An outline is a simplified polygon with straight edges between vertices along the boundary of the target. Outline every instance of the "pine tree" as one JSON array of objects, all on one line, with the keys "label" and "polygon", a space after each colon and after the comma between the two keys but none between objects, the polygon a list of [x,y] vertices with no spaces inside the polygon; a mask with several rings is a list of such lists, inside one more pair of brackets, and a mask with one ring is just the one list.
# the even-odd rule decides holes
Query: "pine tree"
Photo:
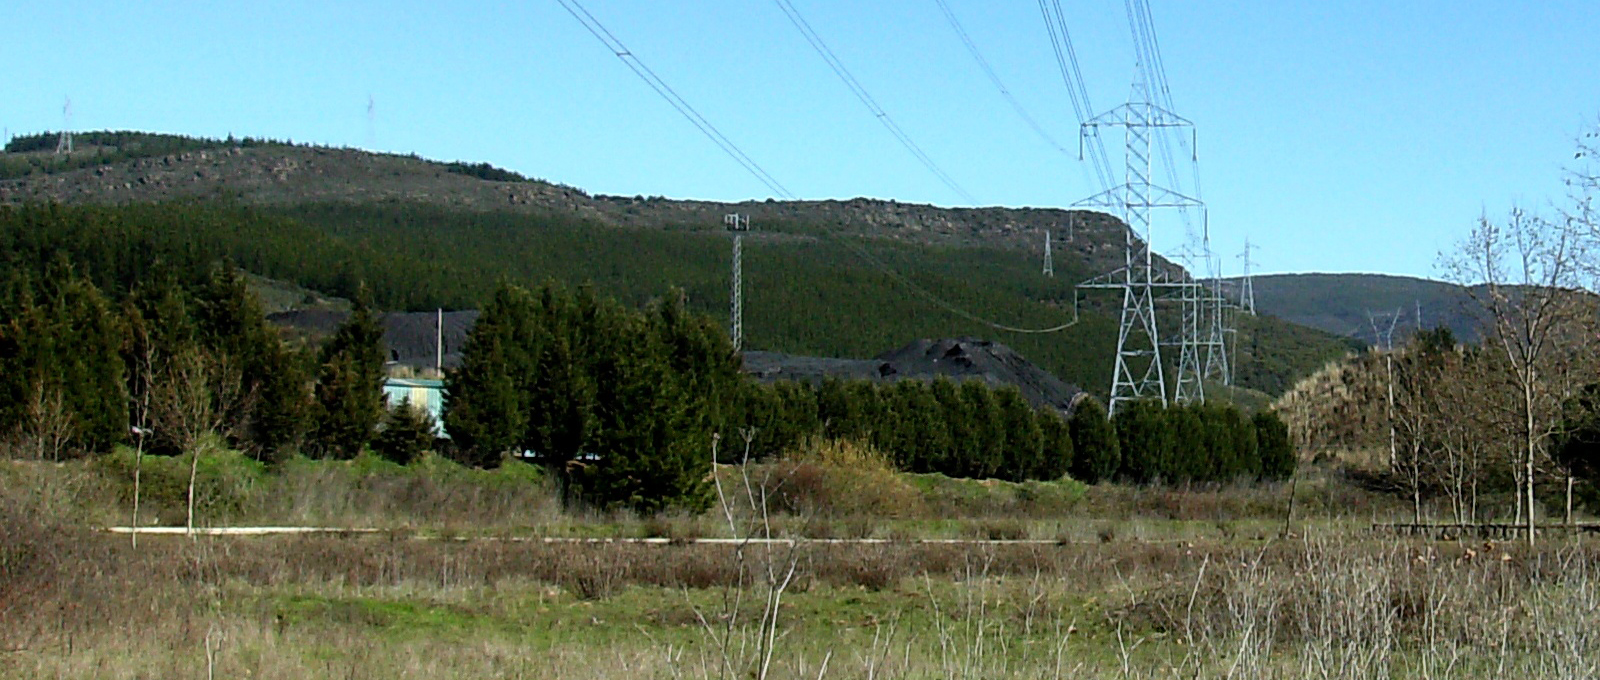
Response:
[{"label": "pine tree", "polygon": [[321,349],[316,389],[317,417],[314,439],[322,456],[337,458],[353,458],[371,441],[384,414],[382,390],[384,361],[381,328],[369,305],[363,288],[358,294],[351,314]]},{"label": "pine tree", "polygon": [[529,411],[528,379],[535,367],[523,344],[536,333],[534,298],[526,290],[503,282],[482,311],[467,338],[462,350],[462,365],[446,374],[445,384],[445,424],[462,462],[481,467],[496,467],[504,454],[520,448],[527,439]]},{"label": "pine tree", "polygon": [[615,348],[600,355],[595,366],[595,382],[598,387],[597,429],[592,448],[594,460],[570,475],[571,484],[592,503],[603,507],[626,506],[647,514],[674,506],[699,511],[709,502],[707,477],[711,470],[709,434],[692,427],[697,415],[690,412],[691,401],[671,374],[662,345],[639,317],[622,318],[614,334]]},{"label": "pine tree", "polygon": [[381,430],[373,441],[373,448],[376,453],[386,459],[402,465],[410,464],[435,447],[436,422],[427,411],[412,404],[406,399],[386,412]]}]

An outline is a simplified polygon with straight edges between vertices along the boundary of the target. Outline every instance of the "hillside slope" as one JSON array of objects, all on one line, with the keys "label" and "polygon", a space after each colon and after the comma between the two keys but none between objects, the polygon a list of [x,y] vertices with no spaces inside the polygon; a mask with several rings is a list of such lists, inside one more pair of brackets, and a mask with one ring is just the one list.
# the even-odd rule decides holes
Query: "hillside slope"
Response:
[{"label": "hillside slope", "polygon": [[[1395,325],[1394,338],[1396,345],[1418,327],[1418,314],[1422,328],[1448,326],[1458,338],[1472,340],[1478,336],[1476,324],[1465,308],[1470,300],[1464,288],[1447,282],[1410,277],[1375,274],[1348,274],[1308,273],[1255,276],[1253,286],[1258,312],[1297,324],[1356,339],[1369,344],[1376,343],[1375,325],[1382,331],[1387,331],[1390,319],[1398,313],[1399,320]],[[1238,285],[1238,279],[1229,279],[1230,288]]]},{"label": "hillside slope", "polygon": [[[1074,282],[1113,268],[1120,261],[1126,232],[1119,221],[1104,214],[1050,209],[948,209],[875,200],[720,203],[598,196],[481,165],[432,162],[413,157],[250,141],[238,143],[122,133],[80,136],[90,150],[63,157],[17,145],[0,160],[0,203],[58,202],[95,207],[83,212],[28,216],[8,229],[60,232],[60,244],[32,243],[33,233],[16,241],[36,250],[8,254],[19,263],[47,258],[51,247],[98,249],[93,261],[116,260],[115,250],[146,253],[191,268],[225,255],[255,273],[329,295],[349,297],[360,280],[371,284],[378,304],[392,310],[471,309],[502,279],[534,284],[549,279],[590,286],[634,305],[680,287],[694,309],[721,317],[727,310],[729,245],[720,217],[734,210],[752,215],[756,230],[745,242],[745,324],[749,348],[803,355],[864,358],[917,338],[976,336],[1004,343],[1061,378],[1104,397],[1116,331],[1112,299],[1089,300],[1079,324],[1058,334],[1004,333],[951,310],[951,306],[1013,326],[1051,327],[1071,318]],[[1265,318],[1241,328],[1240,385],[1274,394],[1349,348],[1335,336]],[[1056,229],[1056,278],[1040,276],[1041,230]],[[116,224],[114,238],[92,233],[103,223]],[[135,263],[122,269],[128,277],[143,269]]]}]

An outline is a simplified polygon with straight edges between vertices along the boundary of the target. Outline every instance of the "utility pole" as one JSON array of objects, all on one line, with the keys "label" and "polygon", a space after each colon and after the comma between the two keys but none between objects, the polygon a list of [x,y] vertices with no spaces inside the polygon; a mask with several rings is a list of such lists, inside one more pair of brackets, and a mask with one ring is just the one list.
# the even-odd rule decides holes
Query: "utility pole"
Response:
[{"label": "utility pole", "polygon": [[443,331],[442,308],[438,308],[436,320],[436,370],[442,375],[443,342],[442,339]]},{"label": "utility pole", "polygon": [[744,233],[750,230],[750,216],[735,213],[725,215],[724,222],[726,227],[733,235],[732,249],[730,335],[733,348],[736,352],[742,350],[742,242]]}]

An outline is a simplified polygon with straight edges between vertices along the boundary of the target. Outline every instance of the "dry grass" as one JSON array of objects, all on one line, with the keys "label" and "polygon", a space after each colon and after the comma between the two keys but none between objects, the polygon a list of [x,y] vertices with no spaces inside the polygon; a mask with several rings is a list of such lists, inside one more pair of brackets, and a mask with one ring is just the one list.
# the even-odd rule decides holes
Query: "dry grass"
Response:
[{"label": "dry grass", "polygon": [[[1594,546],[1540,548],[1383,542],[1344,537],[1254,546],[1117,543],[1067,546],[808,545],[784,613],[787,622],[774,677],[815,677],[825,655],[834,676],[920,677],[1074,676],[1079,677],[1393,677],[1593,677],[1600,642],[1590,633],[1600,611],[1594,576],[1600,553]],[[742,581],[726,546],[414,541],[383,538],[254,539],[238,542],[151,540],[137,552],[119,539],[60,530],[14,514],[5,517],[0,583],[5,651],[0,676],[173,677],[213,672],[256,677],[651,677],[716,675],[696,619]]]},{"label": "dry grass", "polygon": [[[1044,519],[975,512],[951,532],[982,539],[1064,539],[1028,544],[802,542],[769,548],[670,541],[664,544],[507,540],[417,540],[409,529],[371,535],[230,539],[142,538],[136,550],[127,539],[81,528],[96,515],[81,499],[116,495],[116,481],[85,467],[28,465],[0,471],[0,677],[252,677],[257,678],[528,677],[753,677],[746,652],[723,664],[727,644],[750,645],[770,587],[751,576],[793,564],[796,571],[780,606],[770,677],[978,678],[1001,677],[1595,677],[1600,641],[1591,632],[1600,621],[1600,544],[1561,542],[1529,547],[1381,540],[1325,519],[1306,528],[1311,538],[1279,540],[1270,502],[1281,488],[1217,488],[1152,492],[1146,499],[1113,487],[1096,489],[1072,502],[1093,514]],[[447,468],[421,475],[307,466],[267,485],[312,517],[398,516],[443,527],[507,521],[527,502],[534,522],[584,523],[553,504],[551,489],[461,477]],[[777,534],[885,535],[908,526],[868,515],[857,507],[819,505],[777,519]],[[789,467],[751,467],[751,481],[779,496],[804,464],[825,475],[877,473],[869,460],[841,460],[836,451]],[[635,533],[688,539],[718,531],[710,516],[667,515],[627,520]],[[243,490],[245,512],[259,512],[261,487],[220,485]],[[821,481],[797,497],[820,504],[831,491]],[[1338,489],[1302,481],[1301,492],[1337,498]],[[1118,518],[1097,518],[1130,507],[1150,509]]]}]

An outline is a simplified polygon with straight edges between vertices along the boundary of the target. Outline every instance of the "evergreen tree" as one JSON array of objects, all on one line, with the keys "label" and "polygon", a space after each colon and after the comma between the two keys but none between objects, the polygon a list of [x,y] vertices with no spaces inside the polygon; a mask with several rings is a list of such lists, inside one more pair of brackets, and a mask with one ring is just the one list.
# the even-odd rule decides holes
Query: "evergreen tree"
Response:
[{"label": "evergreen tree", "polygon": [[941,471],[950,453],[950,434],[939,403],[935,397],[930,383],[918,380],[901,380],[894,383],[891,393],[894,411],[897,415],[894,426],[897,432],[895,454],[899,468],[907,472],[924,473]]},{"label": "evergreen tree", "polygon": [[50,439],[43,454],[58,458],[65,450],[104,451],[125,438],[128,422],[127,395],[121,349],[125,333],[119,316],[92,282],[78,275],[74,267],[60,257],[50,264],[48,276],[35,288],[24,276],[16,278],[9,294],[10,317],[4,321],[0,337],[0,391],[7,401],[0,409],[0,426],[8,433],[29,429],[33,440]]},{"label": "evergreen tree", "polygon": [[373,448],[376,453],[386,459],[402,465],[410,464],[435,447],[436,422],[427,411],[412,404],[407,399],[386,412],[381,430],[373,441]]},{"label": "evergreen tree", "polygon": [[844,381],[831,377],[822,380],[816,391],[817,414],[822,426],[822,434],[829,439],[841,439],[855,436],[859,421],[853,394],[848,390]]},{"label": "evergreen tree", "polygon": [[1175,443],[1174,432],[1160,402],[1153,400],[1131,401],[1117,413],[1113,420],[1122,456],[1122,463],[1118,475],[1130,481],[1141,484],[1147,484],[1157,480],[1164,471],[1164,462],[1169,460]]},{"label": "evergreen tree", "polygon": [[455,444],[453,450],[459,462],[476,467],[489,468],[498,466],[503,455],[514,450],[526,430],[526,412],[521,406],[523,401],[513,379],[501,338],[492,333],[477,336],[476,327],[464,346],[462,367],[448,373],[446,379],[446,429]]},{"label": "evergreen tree", "polygon": [[528,417],[526,379],[535,371],[523,343],[535,333],[535,301],[525,289],[503,282],[482,311],[462,349],[462,363],[458,368],[447,373],[445,383],[445,422],[462,462],[481,467],[496,467],[503,455],[516,449],[526,440]]},{"label": "evergreen tree", "polygon": [[1038,425],[1041,433],[1042,451],[1041,464],[1035,474],[1035,478],[1049,481],[1059,479],[1068,474],[1074,462],[1075,454],[1070,425],[1058,410],[1049,406],[1039,408],[1037,415]]},{"label": "evergreen tree", "polygon": [[704,415],[693,413],[694,402],[684,391],[683,383],[671,373],[660,338],[649,330],[645,320],[628,316],[612,336],[613,347],[599,354],[595,365],[598,428],[591,447],[595,459],[569,476],[570,482],[588,501],[604,507],[626,506],[647,514],[671,507],[699,510],[709,504],[710,435],[694,423]]},{"label": "evergreen tree", "polygon": [[537,321],[534,334],[520,339],[535,362],[531,374],[513,377],[513,384],[525,385],[526,428],[521,447],[534,452],[535,460],[554,469],[564,469],[567,464],[581,456],[595,428],[595,390],[587,364],[591,359],[581,349],[586,339],[594,335],[599,329],[584,327],[599,323],[592,314],[581,311],[576,301],[552,286],[546,286],[539,294]]},{"label": "evergreen tree", "polygon": [[1261,474],[1261,460],[1258,449],[1256,429],[1249,418],[1235,406],[1230,405],[1221,409],[1219,413],[1219,427],[1225,434],[1231,456],[1225,461],[1227,464],[1219,479],[1223,481],[1231,481],[1242,477],[1252,479],[1258,478]]},{"label": "evergreen tree", "polygon": [[1008,385],[995,391],[997,407],[1001,415],[1000,421],[1004,430],[1005,456],[999,472],[1001,477],[1010,481],[1020,481],[1043,478],[1045,470],[1045,447],[1044,434],[1035,411],[1016,387]]},{"label": "evergreen tree", "polygon": [[1074,454],[1069,471],[1074,478],[1089,484],[1095,484],[1111,480],[1121,466],[1121,453],[1117,436],[1103,406],[1091,397],[1085,396],[1079,399],[1068,423]]},{"label": "evergreen tree", "polygon": [[1006,450],[1006,435],[1005,424],[991,388],[980,380],[969,379],[960,383],[961,399],[973,433],[971,457],[968,461],[969,465],[962,476],[981,479],[995,477],[1004,462]]},{"label": "evergreen tree", "polygon": [[309,355],[305,352],[287,347],[278,342],[266,350],[258,360],[262,375],[257,387],[257,400],[249,431],[249,446],[259,459],[271,462],[280,462],[299,449],[308,432],[315,413]]},{"label": "evergreen tree", "polygon": [[352,313],[321,349],[316,389],[317,419],[313,437],[322,456],[339,458],[353,458],[371,441],[384,414],[382,391],[384,376],[383,367],[382,330],[369,306],[363,289],[356,299]]},{"label": "evergreen tree", "polygon": [[953,477],[969,476],[978,449],[977,434],[972,420],[956,383],[947,377],[939,376],[932,381],[931,394],[939,405],[941,416],[949,434],[950,445],[946,455],[938,462],[939,466],[934,471]]},{"label": "evergreen tree", "polygon": [[[265,385],[270,382],[296,378],[291,375],[274,375],[285,369],[277,335],[266,325],[265,316],[258,300],[249,290],[246,278],[229,260],[214,267],[196,288],[190,308],[198,343],[210,360],[214,379],[228,384],[213,385],[212,393],[223,431],[233,445],[244,446],[253,433],[269,441],[253,447],[259,452],[268,444],[279,444],[293,438],[292,433],[262,432],[254,428],[256,406],[272,412],[275,425],[281,425],[281,417],[297,415],[302,407],[295,392],[280,384],[267,396]],[[269,403],[264,400],[269,396],[275,399],[288,399],[289,403]]]},{"label": "evergreen tree", "polygon": [[1179,483],[1212,478],[1214,454],[1198,405],[1171,406],[1166,411],[1166,423],[1172,434],[1172,444],[1155,463],[1155,471],[1152,475],[1170,483]]},{"label": "evergreen tree", "polygon": [[774,420],[769,423],[768,429],[773,434],[772,453],[781,454],[796,447],[807,438],[821,433],[818,406],[815,392],[803,383],[792,381],[779,381],[772,386],[778,402],[778,411]]},{"label": "evergreen tree", "polygon": [[1265,410],[1257,413],[1253,418],[1261,465],[1261,478],[1265,480],[1282,480],[1290,478],[1294,473],[1298,459],[1290,440],[1287,426],[1275,411]]},{"label": "evergreen tree", "polygon": [[880,443],[884,435],[893,432],[889,420],[891,413],[881,394],[881,389],[877,384],[867,380],[852,380],[845,383],[845,389],[850,406],[850,423],[844,436],[868,443]]}]

